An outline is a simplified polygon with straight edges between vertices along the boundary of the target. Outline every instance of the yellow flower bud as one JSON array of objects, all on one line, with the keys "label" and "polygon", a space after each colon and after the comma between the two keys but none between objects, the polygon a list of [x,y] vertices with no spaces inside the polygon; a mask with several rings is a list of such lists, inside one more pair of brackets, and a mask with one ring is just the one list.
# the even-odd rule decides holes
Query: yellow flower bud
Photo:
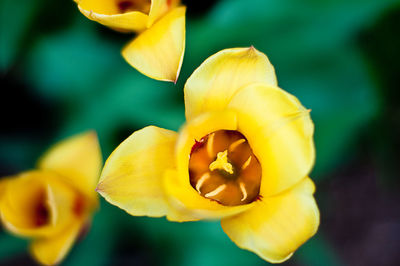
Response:
[{"label": "yellow flower bud", "polygon": [[7,177],[0,180],[0,213],[1,221],[6,229],[15,235],[31,239],[30,251],[37,261],[42,264],[51,265],[59,263],[66,255],[81,232],[90,222],[92,214],[98,205],[98,198],[95,192],[95,188],[101,166],[101,156],[96,134],[92,131],[65,140],[55,145],[42,157],[38,164],[38,169],[24,172],[12,177]]},{"label": "yellow flower bud", "polygon": [[118,31],[125,32],[136,32],[137,36],[123,48],[122,53],[125,60],[133,67],[145,75],[158,80],[177,82],[178,77],[183,59],[185,47],[185,15],[186,7],[179,6],[180,0],[104,0],[100,1],[96,0],[75,0],[81,13],[90,19]]}]

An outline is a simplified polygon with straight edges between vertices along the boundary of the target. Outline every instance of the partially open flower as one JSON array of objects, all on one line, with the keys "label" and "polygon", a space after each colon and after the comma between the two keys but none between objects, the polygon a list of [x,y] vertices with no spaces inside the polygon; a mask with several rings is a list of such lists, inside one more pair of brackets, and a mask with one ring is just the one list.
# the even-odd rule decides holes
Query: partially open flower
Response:
[{"label": "partially open flower", "polygon": [[59,263],[66,255],[81,232],[89,225],[92,214],[98,205],[98,198],[94,190],[100,173],[101,163],[101,155],[96,133],[88,132],[63,141],[57,144],[47,152],[39,162],[37,170],[27,171],[15,176],[0,179],[0,212],[1,220],[5,228],[15,235],[32,239],[30,250],[35,259],[42,264],[51,265]]},{"label": "partially open flower", "polygon": [[116,149],[108,159],[103,170],[97,190],[106,200],[133,215],[165,216],[172,221],[191,221],[203,219],[221,219],[222,226],[227,235],[240,247],[254,252],[267,261],[276,263],[287,260],[299,246],[316,233],[319,223],[319,212],[313,196],[314,184],[308,176],[315,159],[313,136],[314,127],[309,113],[294,96],[277,87],[274,70],[267,57],[254,47],[223,50],[207,59],[190,77],[185,86],[186,123],[178,133],[151,126],[135,132]]},{"label": "partially open flower", "polygon": [[183,59],[185,47],[185,7],[179,6],[180,0],[105,0],[101,1],[95,0],[75,0],[81,13],[90,19],[116,30],[126,32],[135,32],[138,34],[122,51],[122,55],[129,64],[145,75],[158,80],[171,81],[175,82],[178,77]]}]

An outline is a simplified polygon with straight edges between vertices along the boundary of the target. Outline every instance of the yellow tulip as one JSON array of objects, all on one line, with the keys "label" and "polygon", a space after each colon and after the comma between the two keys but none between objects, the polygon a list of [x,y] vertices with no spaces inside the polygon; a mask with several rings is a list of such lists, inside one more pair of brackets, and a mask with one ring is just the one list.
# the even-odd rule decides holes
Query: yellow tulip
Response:
[{"label": "yellow tulip", "polygon": [[282,262],[290,258],[295,250],[316,233],[319,223],[319,212],[313,195],[315,187],[308,175],[314,163],[315,157],[313,138],[314,127],[309,113],[294,96],[277,87],[275,72],[266,55],[252,47],[223,50],[207,59],[191,76],[186,83],[184,90],[187,122],[178,133],[152,126],[147,127],[135,132],[117,147],[107,160],[102,172],[97,190],[107,201],[123,209],[132,215],[157,217],[166,216],[168,220],[181,222],[205,219],[220,219],[223,230],[239,247],[254,252],[267,261],[275,263]]},{"label": "yellow tulip", "polygon": [[88,132],[73,137],[56,144],[39,160],[37,169],[21,173],[17,175],[0,179],[0,216],[5,229],[18,236],[31,239],[30,252],[39,263],[47,265],[53,265],[59,263],[66,255],[81,232],[89,225],[92,214],[98,205],[98,197],[95,189],[100,173],[102,161],[100,150],[96,134],[92,132]]},{"label": "yellow tulip", "polygon": [[138,35],[122,49],[122,55],[129,64],[145,75],[158,80],[177,82],[176,81],[178,77],[183,59],[185,47],[185,14],[186,8],[183,6],[179,6],[180,0],[75,0],[81,13],[92,20],[119,31],[128,32],[136,32]]}]

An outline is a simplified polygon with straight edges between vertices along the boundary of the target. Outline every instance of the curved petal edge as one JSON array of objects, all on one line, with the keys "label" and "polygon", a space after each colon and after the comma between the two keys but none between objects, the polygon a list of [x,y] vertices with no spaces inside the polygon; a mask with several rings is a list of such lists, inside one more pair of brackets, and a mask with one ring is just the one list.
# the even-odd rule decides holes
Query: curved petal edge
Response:
[{"label": "curved petal edge", "polygon": [[240,88],[257,82],[264,83],[271,86],[276,86],[277,82],[274,69],[267,56],[251,46],[246,48],[234,48],[222,50],[206,59],[193,73],[186,82],[184,90],[186,117],[188,121],[203,112],[212,111],[219,111],[225,109],[230,99]]},{"label": "curved petal edge", "polygon": [[110,203],[117,206],[132,215],[139,216],[145,216],[159,217],[168,214],[168,204],[165,198],[163,187],[163,177],[164,171],[168,168],[174,167],[174,147],[176,140],[176,133],[172,131],[151,126],[149,126],[134,133],[118,146],[106,161],[100,180],[96,190]]},{"label": "curved petal edge", "polygon": [[313,194],[315,187],[311,179],[306,178],[290,190],[273,197],[266,197],[250,210],[236,216],[224,219],[221,222],[222,227],[226,234],[241,248],[246,249],[255,253],[265,260],[272,263],[279,263],[289,259],[295,250],[316,233],[319,225],[319,211],[314,198]]},{"label": "curved petal edge", "polygon": [[129,64],[143,74],[156,80],[176,82],[178,78],[182,63],[185,49],[185,17],[186,7],[178,7],[168,13],[149,28],[140,34],[132,41],[125,46],[122,51],[122,55]]}]

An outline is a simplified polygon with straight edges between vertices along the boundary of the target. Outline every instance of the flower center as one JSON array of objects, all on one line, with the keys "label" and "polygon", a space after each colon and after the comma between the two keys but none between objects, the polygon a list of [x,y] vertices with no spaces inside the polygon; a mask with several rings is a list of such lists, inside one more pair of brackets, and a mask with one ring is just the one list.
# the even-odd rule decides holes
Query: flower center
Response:
[{"label": "flower center", "polygon": [[117,0],[116,2],[118,9],[121,13],[124,13],[134,11],[139,11],[145,13],[149,13],[151,5],[151,0]]},{"label": "flower center", "polygon": [[246,138],[239,131],[223,130],[219,130],[203,137],[193,145],[189,161],[189,172],[190,182],[192,186],[198,193],[204,197],[218,202],[223,205],[230,206],[241,205],[250,203],[256,200],[259,195],[261,180],[261,166],[258,160],[254,154]]},{"label": "flower center", "polygon": [[45,225],[49,222],[50,215],[48,207],[46,203],[46,196],[44,191],[41,191],[38,196],[34,209],[34,225],[35,227],[39,227]]}]

